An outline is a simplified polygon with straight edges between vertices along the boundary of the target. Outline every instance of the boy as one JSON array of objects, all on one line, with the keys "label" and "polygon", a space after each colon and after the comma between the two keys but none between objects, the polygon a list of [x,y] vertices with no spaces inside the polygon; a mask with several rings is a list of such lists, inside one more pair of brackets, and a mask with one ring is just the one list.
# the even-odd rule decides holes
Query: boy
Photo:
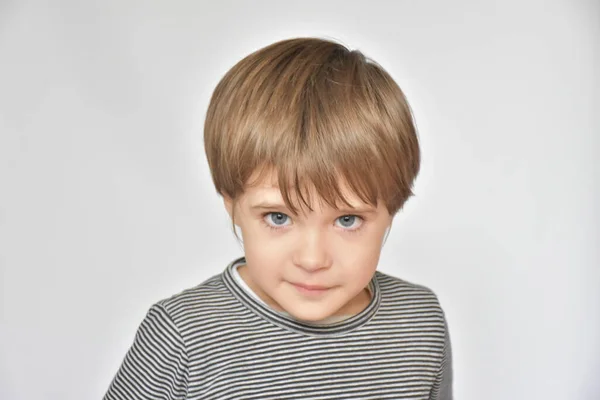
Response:
[{"label": "boy", "polygon": [[235,226],[241,229],[245,256],[233,261],[218,275],[197,286],[153,305],[140,326],[133,344],[104,399],[452,399],[451,351],[445,317],[434,293],[428,289],[376,271],[382,244],[393,218],[411,194],[412,185],[419,169],[420,151],[410,109],[400,88],[379,65],[336,43],[311,37],[278,42],[251,54],[234,66],[219,83],[212,97],[205,122],[205,149],[214,183]]}]

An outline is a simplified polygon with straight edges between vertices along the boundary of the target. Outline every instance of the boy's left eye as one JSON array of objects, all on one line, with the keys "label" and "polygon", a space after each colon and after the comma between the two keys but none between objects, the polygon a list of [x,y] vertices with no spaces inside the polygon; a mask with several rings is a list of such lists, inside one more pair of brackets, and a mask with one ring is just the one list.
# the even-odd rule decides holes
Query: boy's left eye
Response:
[{"label": "boy's left eye", "polygon": [[362,222],[361,218],[355,215],[347,215],[338,218],[337,221],[340,221],[341,226],[345,228],[352,228],[355,222],[358,221]]}]

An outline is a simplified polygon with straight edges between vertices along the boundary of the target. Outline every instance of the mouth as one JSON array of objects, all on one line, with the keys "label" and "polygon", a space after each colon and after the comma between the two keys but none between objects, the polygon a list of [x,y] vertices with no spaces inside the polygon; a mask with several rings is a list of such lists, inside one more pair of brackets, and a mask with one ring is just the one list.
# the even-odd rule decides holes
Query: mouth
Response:
[{"label": "mouth", "polygon": [[302,293],[305,294],[321,294],[327,292],[330,288],[328,287],[316,285],[308,285],[297,283],[291,283],[294,287]]}]

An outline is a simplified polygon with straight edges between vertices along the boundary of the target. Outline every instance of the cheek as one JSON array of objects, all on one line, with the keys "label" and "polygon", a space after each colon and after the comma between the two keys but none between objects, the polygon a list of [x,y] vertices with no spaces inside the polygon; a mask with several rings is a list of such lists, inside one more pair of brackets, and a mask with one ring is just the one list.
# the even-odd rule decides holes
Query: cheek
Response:
[{"label": "cheek", "polygon": [[263,277],[276,276],[281,269],[280,266],[285,264],[287,254],[285,246],[270,242],[263,232],[253,232],[245,237],[249,238],[244,241],[244,254],[247,262],[256,273]]},{"label": "cheek", "polygon": [[340,242],[335,245],[332,252],[334,263],[339,265],[348,279],[355,279],[359,281],[370,280],[377,267],[381,252],[381,241],[377,237],[353,243],[350,247],[347,242]]},{"label": "cheek", "polygon": [[349,239],[342,237],[338,240],[333,240],[329,245],[331,253],[338,260],[342,261],[361,263],[369,259],[378,258],[381,251],[381,241],[379,236],[370,234]]}]

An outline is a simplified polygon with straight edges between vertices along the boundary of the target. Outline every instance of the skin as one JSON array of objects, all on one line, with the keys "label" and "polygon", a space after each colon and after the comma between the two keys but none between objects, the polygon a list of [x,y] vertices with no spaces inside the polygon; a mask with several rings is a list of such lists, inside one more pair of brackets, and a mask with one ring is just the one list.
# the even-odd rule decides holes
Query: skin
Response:
[{"label": "skin", "polygon": [[[235,223],[239,226],[244,244],[246,263],[238,269],[241,277],[254,292],[273,309],[286,312],[296,319],[311,322],[316,322],[332,316],[345,316],[357,314],[366,308],[370,301],[370,294],[366,289],[376,270],[386,229],[392,224],[392,218],[382,203],[376,208],[366,204],[342,186],[346,199],[355,207],[337,210],[320,201],[310,206],[314,211],[304,210],[296,216],[286,207],[276,183],[276,176],[271,175],[247,188],[235,205]],[[233,204],[230,198],[224,197],[225,207],[231,217]],[[306,290],[296,285],[314,285],[324,287],[324,290]],[[312,194],[311,199],[319,198]]]}]

